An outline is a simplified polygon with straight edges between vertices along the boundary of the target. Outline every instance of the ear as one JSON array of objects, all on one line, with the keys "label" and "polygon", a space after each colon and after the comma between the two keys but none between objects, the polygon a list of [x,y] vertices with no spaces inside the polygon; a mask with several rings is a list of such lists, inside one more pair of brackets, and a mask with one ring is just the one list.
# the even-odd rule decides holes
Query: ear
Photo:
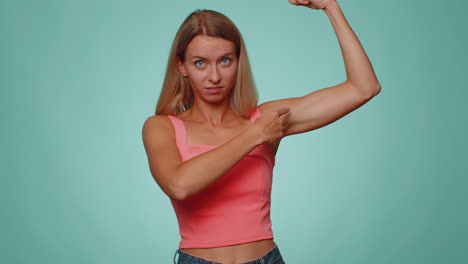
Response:
[{"label": "ear", "polygon": [[177,58],[177,62],[178,70],[184,78],[185,77],[187,76],[187,75],[184,64],[183,63],[179,58]]}]

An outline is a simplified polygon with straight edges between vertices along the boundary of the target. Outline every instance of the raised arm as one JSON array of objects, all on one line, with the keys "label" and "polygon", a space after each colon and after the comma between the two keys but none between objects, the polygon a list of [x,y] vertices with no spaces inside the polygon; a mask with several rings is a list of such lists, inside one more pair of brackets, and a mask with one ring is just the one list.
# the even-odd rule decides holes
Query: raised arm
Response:
[{"label": "raised arm", "polygon": [[262,113],[266,113],[282,107],[287,107],[291,110],[284,121],[287,128],[284,136],[306,132],[322,127],[331,123],[360,107],[380,92],[381,87],[377,79],[370,62],[361,44],[348,23],[341,9],[336,0],[288,0],[292,4],[305,6],[314,9],[321,9],[326,13],[334,29],[340,45],[345,65],[347,78],[344,82],[334,86],[321,89],[300,97],[283,99],[266,102],[259,106]]},{"label": "raised arm", "polygon": [[175,142],[175,135],[171,124],[167,117],[163,116],[153,116],[148,118],[144,123],[142,133],[143,141],[147,155],[151,173],[157,183],[167,196],[174,199],[181,200],[191,196],[197,193],[210,185],[227,172],[238,162],[258,145],[265,143],[271,143],[277,140],[283,136],[284,129],[282,124],[288,109],[281,109],[267,115],[263,115],[252,125],[237,136],[227,142],[216,148],[194,157],[184,162],[181,161]]}]

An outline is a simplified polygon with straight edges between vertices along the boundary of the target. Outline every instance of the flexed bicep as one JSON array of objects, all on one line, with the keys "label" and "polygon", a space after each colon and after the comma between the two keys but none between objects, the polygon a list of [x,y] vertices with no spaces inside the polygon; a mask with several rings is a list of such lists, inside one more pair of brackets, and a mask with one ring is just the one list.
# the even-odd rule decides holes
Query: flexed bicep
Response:
[{"label": "flexed bicep", "polygon": [[259,106],[263,113],[279,108],[286,107],[290,109],[288,114],[284,121],[286,128],[285,136],[311,131],[330,124],[358,108],[371,99],[374,95],[363,94],[360,89],[354,88],[350,82],[344,82],[335,86],[324,88],[313,92],[301,97],[283,99],[266,102]]}]

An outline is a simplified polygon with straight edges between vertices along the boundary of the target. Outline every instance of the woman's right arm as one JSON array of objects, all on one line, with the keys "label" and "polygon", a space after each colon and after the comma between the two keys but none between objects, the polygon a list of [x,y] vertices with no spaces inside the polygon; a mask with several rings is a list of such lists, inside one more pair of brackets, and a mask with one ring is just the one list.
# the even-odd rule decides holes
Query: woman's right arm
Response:
[{"label": "woman's right arm", "polygon": [[237,136],[220,146],[216,148],[194,157],[184,162],[181,161],[178,150],[175,143],[175,134],[172,125],[166,116],[154,116],[150,117],[145,121],[142,132],[143,140],[148,159],[150,170],[157,183],[166,194],[173,199],[182,200],[202,190],[210,185],[236,165],[239,161],[257,146],[264,143],[270,143],[282,137],[285,130],[282,123],[289,109],[280,109],[280,110],[261,117],[252,125]]}]

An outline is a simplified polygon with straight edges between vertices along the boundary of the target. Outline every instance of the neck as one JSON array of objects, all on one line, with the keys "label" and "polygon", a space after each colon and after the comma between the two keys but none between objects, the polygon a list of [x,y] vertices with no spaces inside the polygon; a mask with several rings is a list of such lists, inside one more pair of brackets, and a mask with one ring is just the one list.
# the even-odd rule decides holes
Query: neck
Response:
[{"label": "neck", "polygon": [[221,102],[217,103],[209,103],[197,100],[195,100],[192,106],[188,111],[187,115],[190,116],[190,119],[197,122],[205,122],[210,123],[213,127],[217,127],[224,123],[224,122],[233,118],[235,114],[232,110],[229,100],[225,100]]}]

